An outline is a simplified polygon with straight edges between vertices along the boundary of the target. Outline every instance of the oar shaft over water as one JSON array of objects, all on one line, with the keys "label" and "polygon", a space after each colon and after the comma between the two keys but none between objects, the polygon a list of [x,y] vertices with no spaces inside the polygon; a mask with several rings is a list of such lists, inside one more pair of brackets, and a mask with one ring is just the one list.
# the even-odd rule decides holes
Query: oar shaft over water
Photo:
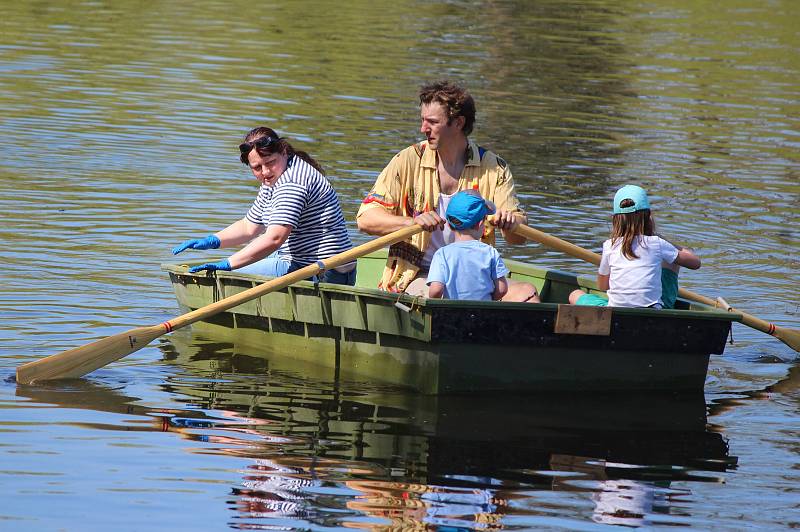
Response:
[{"label": "oar shaft over water", "polygon": [[[601,259],[600,255],[526,225],[522,224],[516,228],[515,232],[527,238],[595,265],[599,265]],[[728,310],[741,314],[743,324],[760,331],[776,337],[795,351],[800,352],[800,331],[780,327],[734,308]],[[682,298],[712,306],[718,306],[714,300],[679,287],[678,295]]]},{"label": "oar shaft over water", "polygon": [[187,313],[157,325],[136,328],[104,338],[88,344],[19,366],[16,371],[17,383],[28,384],[39,381],[68,378],[78,378],[140,349],[162,335],[225,311],[248,301],[262,296],[318,274],[322,271],[341,266],[351,262],[362,256],[407,238],[421,231],[422,227],[418,225],[412,225],[323,260],[216,302]]}]

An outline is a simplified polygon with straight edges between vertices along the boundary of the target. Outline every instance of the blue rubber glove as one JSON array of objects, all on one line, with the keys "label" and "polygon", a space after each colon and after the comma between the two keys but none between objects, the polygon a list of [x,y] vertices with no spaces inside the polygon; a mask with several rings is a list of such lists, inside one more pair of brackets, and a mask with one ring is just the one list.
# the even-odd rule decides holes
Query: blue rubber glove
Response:
[{"label": "blue rubber glove", "polygon": [[209,272],[220,270],[225,271],[229,271],[232,269],[229,261],[226,259],[213,263],[207,263],[202,265],[196,266],[189,268],[189,273],[195,273],[199,271],[207,270]]},{"label": "blue rubber glove", "polygon": [[189,248],[201,250],[210,249],[216,249],[220,247],[221,243],[219,238],[213,234],[201,239],[192,239],[184,241],[182,244],[173,248],[172,253],[175,255]]}]

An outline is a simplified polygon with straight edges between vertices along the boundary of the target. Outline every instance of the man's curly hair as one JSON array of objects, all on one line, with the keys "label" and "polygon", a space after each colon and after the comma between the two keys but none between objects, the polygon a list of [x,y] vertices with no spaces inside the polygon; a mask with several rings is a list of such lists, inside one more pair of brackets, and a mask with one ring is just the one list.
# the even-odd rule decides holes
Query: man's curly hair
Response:
[{"label": "man's curly hair", "polygon": [[467,90],[455,83],[446,80],[442,80],[422,86],[419,91],[420,104],[429,104],[434,101],[443,105],[447,111],[448,119],[448,125],[455,118],[462,115],[465,119],[463,130],[466,137],[472,132],[475,120],[476,110],[474,100]]}]

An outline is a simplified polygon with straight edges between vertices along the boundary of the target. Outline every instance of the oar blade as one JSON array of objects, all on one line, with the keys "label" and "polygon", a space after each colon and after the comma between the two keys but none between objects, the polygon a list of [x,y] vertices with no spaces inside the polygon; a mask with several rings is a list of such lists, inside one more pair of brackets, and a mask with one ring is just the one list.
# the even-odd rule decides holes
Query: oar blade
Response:
[{"label": "oar blade", "polygon": [[776,327],[776,331],[772,334],[795,351],[800,353],[800,331],[781,327]]},{"label": "oar blade", "polygon": [[77,378],[89,373],[140,349],[159,336],[207,318],[300,280],[316,275],[323,269],[328,269],[344,265],[372,252],[410,237],[423,230],[421,226],[415,224],[403,228],[356,247],[267,282],[182,315],[156,326],[142,327],[134,329],[96,341],[92,343],[22,365],[17,368],[17,383],[28,384],[33,382],[66,378]]},{"label": "oar blade", "polygon": [[136,328],[104,338],[88,344],[37,360],[17,367],[16,374],[17,383],[26,384],[54,379],[77,378],[102,367],[144,347],[156,338],[168,332],[163,325]]}]

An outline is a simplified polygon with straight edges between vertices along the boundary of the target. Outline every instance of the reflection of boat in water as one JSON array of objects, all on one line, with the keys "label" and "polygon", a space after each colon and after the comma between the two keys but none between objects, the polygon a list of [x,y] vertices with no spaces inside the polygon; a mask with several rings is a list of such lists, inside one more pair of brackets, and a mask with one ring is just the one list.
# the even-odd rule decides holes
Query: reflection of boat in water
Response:
[{"label": "reflection of boat in water", "polygon": [[[428,478],[445,475],[459,468],[464,475],[491,476],[499,469],[511,470],[552,469],[555,455],[581,457],[591,460],[655,467],[646,471],[646,476],[659,475],[659,466],[680,466],[710,470],[723,470],[736,462],[728,456],[728,446],[719,433],[706,431],[704,398],[701,394],[685,396],[623,395],[582,395],[564,397],[560,395],[535,396],[512,398],[462,398],[450,404],[439,404],[440,411],[436,425],[436,436],[428,439]],[[637,471],[629,470],[624,473],[626,479],[636,475]],[[676,471],[668,471],[665,475],[673,479]]]},{"label": "reflection of boat in water", "polygon": [[[305,439],[316,442],[321,457],[364,460],[428,481],[451,474],[489,475],[502,469],[549,468],[552,454],[579,456],[629,464],[696,467],[708,470],[723,470],[735,463],[721,434],[707,430],[704,394],[545,393],[520,395],[482,394],[429,396],[336,379],[321,367],[315,375],[307,363],[279,357],[279,366],[267,360],[238,353],[231,344],[182,343],[187,337],[174,336],[172,356],[179,366],[214,383],[213,388],[170,384],[172,390],[191,397],[206,409],[220,408],[269,422],[258,427]],[[234,385],[217,384],[241,375]]]},{"label": "reflection of boat in water", "polygon": [[[543,303],[533,304],[427,299],[375,290],[385,262],[385,252],[359,258],[357,287],[302,282],[271,292],[192,326],[222,341],[232,341],[272,356],[281,352],[372,381],[397,384],[430,394],[495,390],[517,391],[554,390],[703,390],[710,354],[722,354],[732,321],[741,320],[741,315],[679,300],[679,310],[582,307],[566,305],[569,292],[578,287],[593,289],[576,276],[508,260],[512,278],[533,283],[538,287]],[[267,278],[233,272],[189,274],[185,265],[162,265],[169,274],[178,302],[185,309],[197,309],[252,288]]]},{"label": "reflection of boat in water", "polygon": [[[366,516],[403,528],[437,525],[501,526],[506,514],[515,511],[511,502],[520,490],[565,490],[578,492],[587,498],[597,497],[597,521],[610,522],[620,512],[615,490],[637,490],[644,502],[657,498],[661,486],[676,480],[700,481],[714,479],[710,471],[722,471],[736,464],[720,434],[707,429],[705,404],[702,394],[570,394],[429,396],[335,378],[328,368],[317,368],[282,357],[278,366],[269,359],[247,356],[230,344],[204,343],[199,336],[177,334],[160,344],[166,358],[173,360],[175,371],[161,388],[188,406],[170,410],[147,408],[120,391],[80,380],[74,389],[57,386],[17,386],[17,394],[42,403],[151,417],[134,430],[169,431],[193,443],[185,451],[235,458],[239,477],[232,480],[231,510],[248,519],[279,519],[312,520],[323,508],[336,507],[348,511],[335,524],[359,527]],[[130,430],[128,426],[107,425],[93,429]]]},{"label": "reflection of boat in water", "polygon": [[[345,504],[350,511],[389,521],[394,528],[423,529],[427,524],[493,528],[501,526],[516,489],[581,491],[596,504],[592,519],[602,523],[637,525],[648,522],[642,517],[673,481],[714,481],[712,471],[724,471],[736,465],[721,434],[707,429],[706,408],[703,394],[560,394],[428,396],[335,379],[327,370],[280,356],[277,361],[245,355],[230,344],[185,342],[188,336],[173,336],[169,357],[195,377],[186,384],[171,382],[170,389],[190,398],[205,410],[223,409],[257,421],[252,432],[264,435],[261,444],[249,439],[245,445],[227,445],[218,452],[252,458],[240,487],[234,489],[240,513],[252,518],[281,517],[305,518],[312,510],[314,497],[323,484],[334,482],[352,491]],[[366,526],[358,518],[342,523],[354,527]],[[196,386],[206,380],[210,386]]]}]

